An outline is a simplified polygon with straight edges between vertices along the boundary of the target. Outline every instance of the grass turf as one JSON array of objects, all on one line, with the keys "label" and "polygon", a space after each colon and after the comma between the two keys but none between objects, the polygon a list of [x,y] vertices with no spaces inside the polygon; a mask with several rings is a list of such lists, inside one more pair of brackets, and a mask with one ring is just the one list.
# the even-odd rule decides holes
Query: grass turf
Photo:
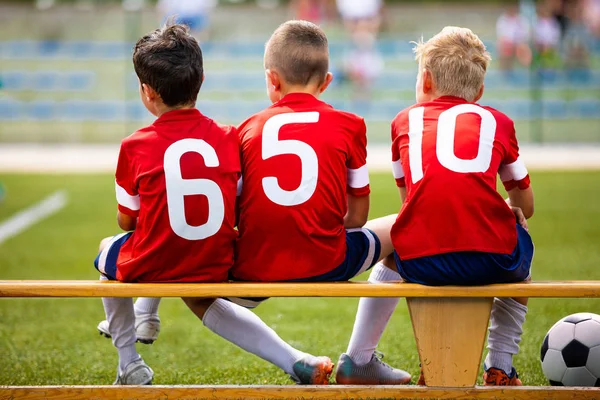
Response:
[{"label": "grass turf", "polygon": [[[0,180],[6,187],[7,197],[0,205],[0,221],[58,189],[66,189],[71,199],[67,208],[0,245],[0,279],[97,279],[92,263],[100,238],[116,233],[113,179],[110,175],[0,175]],[[109,384],[114,378],[118,356],[109,341],[98,336],[95,326],[104,317],[100,299],[0,299],[0,385]],[[600,172],[534,172],[532,176],[537,202],[536,214],[529,225],[537,248],[533,271],[534,279],[600,279],[600,224]],[[138,345],[139,352],[155,371],[155,384],[290,384],[290,380],[277,368],[237,348],[208,331],[178,299],[165,299],[161,307],[162,331],[159,340],[152,346]],[[288,342],[304,351],[331,356],[335,360],[346,348],[356,313],[357,299],[271,299],[255,311]],[[543,337],[552,324],[563,316],[580,311],[599,312],[600,300],[572,299],[532,299],[520,352],[514,361],[524,383],[528,385],[547,385],[540,367],[539,351]],[[405,302],[401,301],[379,346],[390,364],[407,369],[414,375],[418,374],[418,358]],[[393,181],[387,174],[372,174],[372,218],[397,211],[399,203]]]}]

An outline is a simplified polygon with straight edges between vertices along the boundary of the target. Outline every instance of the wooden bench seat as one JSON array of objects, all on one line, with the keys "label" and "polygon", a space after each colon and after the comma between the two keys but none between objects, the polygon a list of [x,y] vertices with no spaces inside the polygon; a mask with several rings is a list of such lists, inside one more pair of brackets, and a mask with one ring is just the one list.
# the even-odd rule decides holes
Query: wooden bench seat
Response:
[{"label": "wooden bench seat", "polygon": [[406,297],[412,322],[419,355],[428,387],[366,386],[180,386],[124,387],[83,386],[21,387],[0,387],[0,399],[104,398],[108,399],[127,398],[145,399],[158,398],[308,398],[321,398],[325,399],[350,398],[510,398],[531,400],[565,398],[600,399],[600,388],[561,388],[539,387],[515,388],[489,388],[475,387],[485,341],[493,297],[589,298],[600,298],[600,281],[535,282],[481,286],[455,286],[433,287],[414,284],[398,283],[339,282],[335,283],[203,283],[191,284],[169,283],[123,283],[111,281],[44,281],[10,280],[0,282],[0,297],[137,297],[141,296],[164,297]]}]

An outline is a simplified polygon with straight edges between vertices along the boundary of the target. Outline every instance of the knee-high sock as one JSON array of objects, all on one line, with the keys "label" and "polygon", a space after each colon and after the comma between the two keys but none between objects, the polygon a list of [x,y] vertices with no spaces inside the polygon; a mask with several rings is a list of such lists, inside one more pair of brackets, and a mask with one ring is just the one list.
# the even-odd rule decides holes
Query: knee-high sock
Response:
[{"label": "knee-high sock", "polygon": [[[347,353],[357,365],[364,365],[370,361],[386,326],[390,318],[398,303],[399,298],[361,298],[359,304],[355,322]],[[385,267],[382,263],[378,263],[373,269],[368,280],[373,283],[398,280],[402,280],[401,276],[396,272]]]},{"label": "knee-high sock", "polygon": [[[140,358],[135,346],[136,341],[135,324],[135,316],[132,298],[102,298],[105,312],[109,325],[109,331],[112,337],[112,341],[118,352],[119,356],[119,369],[123,371],[128,364]],[[100,280],[107,280],[101,276]]]},{"label": "knee-high sock", "polygon": [[490,321],[488,341],[488,354],[485,360],[485,364],[487,368],[493,367],[501,369],[508,373],[512,371],[512,356],[518,353],[522,332],[522,326],[524,322],[527,311],[527,306],[521,304],[511,298],[495,298],[492,308]]},{"label": "knee-high sock", "polygon": [[204,325],[215,333],[243,349],[261,358],[274,364],[289,374],[294,375],[293,366],[295,362],[308,354],[295,349],[284,341],[252,311],[223,299],[217,299],[208,309],[205,314],[203,320]]},{"label": "knee-high sock", "polygon": [[137,315],[147,314],[154,315],[158,315],[158,309],[160,304],[161,298],[139,297],[136,301],[134,305],[135,313]]}]

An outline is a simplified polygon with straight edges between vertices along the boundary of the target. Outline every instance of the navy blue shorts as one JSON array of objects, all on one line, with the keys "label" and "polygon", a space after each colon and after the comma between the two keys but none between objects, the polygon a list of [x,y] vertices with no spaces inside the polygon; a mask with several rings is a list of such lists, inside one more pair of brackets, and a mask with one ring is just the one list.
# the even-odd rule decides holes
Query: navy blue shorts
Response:
[{"label": "navy blue shorts", "polygon": [[94,265],[99,272],[110,280],[117,280],[116,276],[117,274],[117,261],[120,250],[122,246],[131,236],[132,232],[127,232],[113,236],[110,241],[103,250],[99,253],[94,262]]},{"label": "navy blue shorts", "polygon": [[479,252],[460,252],[448,253],[401,261],[396,251],[394,254],[397,268],[399,273],[406,282],[423,284],[432,286],[459,285],[463,286],[521,282],[529,278],[534,249],[531,237],[521,226],[517,225],[518,242],[512,254],[502,254]]},{"label": "navy blue shorts", "polygon": [[[346,281],[365,272],[376,264],[380,256],[381,248],[380,240],[375,233],[368,229],[364,228],[346,229],[346,240],[347,246],[345,259],[339,266],[324,274],[317,276],[286,281],[287,282],[329,282]],[[246,308],[254,308],[267,298],[245,298],[231,297],[227,299]]]}]

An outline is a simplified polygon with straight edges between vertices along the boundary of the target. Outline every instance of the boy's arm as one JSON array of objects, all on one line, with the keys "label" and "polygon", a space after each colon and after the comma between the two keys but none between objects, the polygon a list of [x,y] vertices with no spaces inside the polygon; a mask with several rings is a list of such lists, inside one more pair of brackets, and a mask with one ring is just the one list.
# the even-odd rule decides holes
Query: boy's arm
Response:
[{"label": "boy's arm", "polygon": [[359,128],[357,129],[347,163],[347,212],[344,218],[344,226],[346,229],[362,227],[367,221],[370,203],[370,184],[368,169],[366,163],[367,152],[366,147],[367,140],[366,135],[366,125],[361,118]]},{"label": "boy's arm", "polygon": [[402,204],[405,202],[407,195],[407,190],[405,186],[403,187],[398,187],[401,201],[401,205]]},{"label": "boy's arm", "polygon": [[346,229],[357,228],[364,226],[368,219],[369,208],[370,204],[370,199],[368,195],[359,197],[348,194],[347,197],[348,206],[348,210],[344,218],[344,226]]},{"label": "boy's arm", "polygon": [[514,126],[511,126],[510,141],[506,154],[499,170],[500,177],[508,194],[507,204],[511,207],[517,207],[521,209],[524,217],[528,219],[532,217],[534,212],[534,197],[527,168],[520,158],[518,144],[515,131]]},{"label": "boy's arm", "polygon": [[532,217],[534,213],[534,196],[532,188],[530,186],[525,189],[520,189],[517,185],[517,187],[507,191],[508,195],[507,204],[512,207],[517,207],[521,209],[526,219],[528,219]]},{"label": "boy's arm", "polygon": [[122,211],[117,211],[117,221],[120,228],[125,231],[129,231],[134,230],[137,224],[137,218],[126,214],[121,212]]},{"label": "boy's arm", "polygon": [[131,161],[128,156],[124,145],[122,144],[119,155],[115,177],[115,185],[116,197],[118,205],[117,220],[119,227],[126,231],[134,230],[137,224],[137,219],[140,207],[140,197],[137,191],[133,176]]}]

